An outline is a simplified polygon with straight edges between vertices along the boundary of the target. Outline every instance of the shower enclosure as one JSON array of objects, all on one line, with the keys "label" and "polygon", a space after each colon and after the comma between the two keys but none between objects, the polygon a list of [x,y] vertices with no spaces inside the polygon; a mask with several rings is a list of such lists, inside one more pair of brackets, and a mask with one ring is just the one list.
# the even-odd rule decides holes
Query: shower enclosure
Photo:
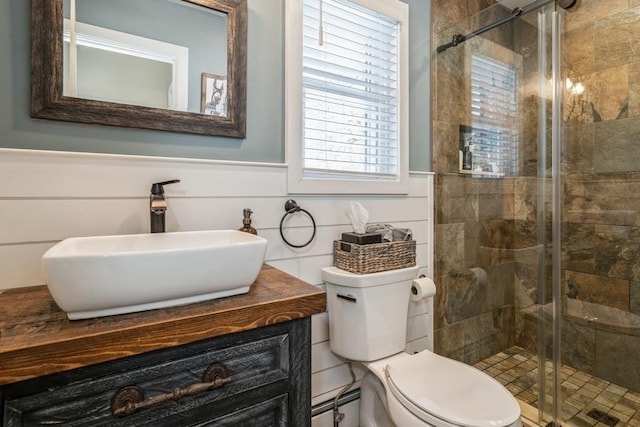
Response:
[{"label": "shower enclosure", "polygon": [[438,287],[435,340],[436,352],[478,366],[501,382],[521,401],[525,417],[538,424],[640,426],[640,47],[640,0],[581,0],[575,1],[523,0],[432,0],[433,68],[433,169],[436,173],[435,276]]}]

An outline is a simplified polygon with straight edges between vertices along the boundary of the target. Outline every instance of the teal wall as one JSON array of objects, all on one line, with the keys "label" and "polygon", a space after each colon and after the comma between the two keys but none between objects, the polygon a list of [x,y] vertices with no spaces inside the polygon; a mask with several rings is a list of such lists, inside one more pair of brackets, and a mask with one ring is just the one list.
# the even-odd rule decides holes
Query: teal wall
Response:
[{"label": "teal wall", "polygon": [[[124,154],[283,163],[284,156],[284,0],[249,0],[247,112],[247,134],[245,139],[226,138],[40,120],[31,119],[30,112],[30,0],[0,0],[0,148],[14,148]],[[410,7],[410,50],[411,54],[410,75],[411,106],[410,127],[410,169],[414,171],[429,171],[431,166],[429,136],[430,132],[429,59],[429,0],[404,0]]]}]

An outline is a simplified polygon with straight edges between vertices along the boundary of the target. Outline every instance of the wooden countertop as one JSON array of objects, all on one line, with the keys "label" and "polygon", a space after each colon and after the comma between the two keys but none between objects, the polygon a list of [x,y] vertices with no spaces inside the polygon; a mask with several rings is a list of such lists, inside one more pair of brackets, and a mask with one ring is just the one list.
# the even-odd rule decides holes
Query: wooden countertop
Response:
[{"label": "wooden countertop", "polygon": [[53,300],[46,286],[9,290],[0,294],[0,385],[19,381],[142,353],[304,317],[326,311],[326,299],[323,291],[275,268],[265,265],[247,294],[187,305],[128,314],[91,319],[70,321]]}]

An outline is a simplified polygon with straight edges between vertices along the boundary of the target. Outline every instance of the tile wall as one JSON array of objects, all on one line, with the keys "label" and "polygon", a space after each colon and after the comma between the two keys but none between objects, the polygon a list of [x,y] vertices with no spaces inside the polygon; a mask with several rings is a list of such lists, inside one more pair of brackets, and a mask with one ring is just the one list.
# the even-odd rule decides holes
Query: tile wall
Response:
[{"label": "tile wall", "polygon": [[[503,61],[521,68],[523,63],[513,50],[513,38],[509,28],[502,28],[484,37],[479,37],[434,56],[434,120],[433,168],[436,173],[435,276],[437,288],[435,348],[438,353],[469,363],[474,363],[513,345],[515,338],[515,306],[514,279],[517,264],[514,259],[514,231],[519,225],[515,220],[514,192],[518,181],[512,178],[500,179],[482,179],[458,174],[458,131],[460,125],[470,125],[470,92],[469,71],[470,53],[476,50],[499,58]],[[432,4],[434,36],[433,41],[434,47],[449,41],[454,33],[465,33],[480,25],[506,16],[507,12],[492,1],[455,2],[434,0]]]},{"label": "tile wall", "polygon": [[[636,356],[640,350],[640,210],[640,143],[640,56],[636,48],[640,35],[640,1],[614,0],[610,1],[582,0],[578,6],[564,17],[563,66],[567,86],[564,91],[563,168],[565,198],[563,216],[563,294],[576,301],[565,301],[566,319],[563,325],[564,342],[563,357],[567,363],[588,373],[640,392],[640,367]],[[575,90],[580,83],[585,90]],[[572,309],[580,303],[582,310]]]}]

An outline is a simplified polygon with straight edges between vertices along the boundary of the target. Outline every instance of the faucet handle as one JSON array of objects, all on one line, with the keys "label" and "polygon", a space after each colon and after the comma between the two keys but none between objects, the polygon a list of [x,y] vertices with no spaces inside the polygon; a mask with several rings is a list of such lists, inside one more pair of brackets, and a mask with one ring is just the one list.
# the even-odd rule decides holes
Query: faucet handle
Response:
[{"label": "faucet handle", "polygon": [[173,179],[175,180],[171,180],[155,183],[153,183],[151,189],[151,194],[156,195],[163,195],[164,193],[164,185],[178,183],[181,181],[178,179]]}]

